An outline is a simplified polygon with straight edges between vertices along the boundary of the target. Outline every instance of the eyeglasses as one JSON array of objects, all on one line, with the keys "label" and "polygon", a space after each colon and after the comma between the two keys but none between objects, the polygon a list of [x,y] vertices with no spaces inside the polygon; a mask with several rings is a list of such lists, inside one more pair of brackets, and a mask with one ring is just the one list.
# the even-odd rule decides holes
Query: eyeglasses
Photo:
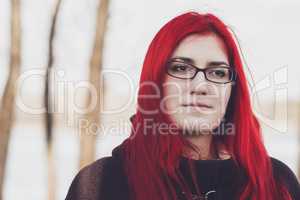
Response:
[{"label": "eyeglasses", "polygon": [[224,84],[235,81],[237,75],[234,69],[230,67],[224,66],[208,67],[210,68],[201,69],[191,64],[180,61],[168,61],[167,64],[166,71],[170,76],[181,79],[192,79],[196,76],[199,71],[203,72],[206,80],[211,82],[220,84]]}]

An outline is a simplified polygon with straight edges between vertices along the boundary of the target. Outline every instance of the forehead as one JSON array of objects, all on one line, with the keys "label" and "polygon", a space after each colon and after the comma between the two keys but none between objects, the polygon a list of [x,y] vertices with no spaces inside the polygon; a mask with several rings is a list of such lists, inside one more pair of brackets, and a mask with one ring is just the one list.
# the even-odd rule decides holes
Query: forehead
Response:
[{"label": "forehead", "polygon": [[176,57],[185,57],[193,59],[195,63],[202,64],[204,64],[211,61],[223,61],[228,63],[228,58],[227,54],[226,47],[223,41],[220,37],[213,33],[210,33],[206,34],[195,34],[188,36],[181,41],[173,53],[171,57],[171,58]]}]

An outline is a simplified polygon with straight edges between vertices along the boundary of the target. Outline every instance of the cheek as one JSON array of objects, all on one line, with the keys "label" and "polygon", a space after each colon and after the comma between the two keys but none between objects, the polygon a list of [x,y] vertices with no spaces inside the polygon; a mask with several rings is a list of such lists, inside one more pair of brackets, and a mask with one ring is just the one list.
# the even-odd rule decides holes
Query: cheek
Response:
[{"label": "cheek", "polygon": [[162,101],[165,106],[168,110],[177,108],[180,103],[181,100],[180,100],[184,94],[184,91],[186,91],[185,86],[180,81],[174,80],[170,79],[172,80],[167,80],[163,85],[163,97]]},{"label": "cheek", "polygon": [[220,90],[220,102],[219,107],[220,105],[220,111],[221,115],[225,114],[226,110],[231,94],[231,86],[225,86],[227,87],[222,87]]}]

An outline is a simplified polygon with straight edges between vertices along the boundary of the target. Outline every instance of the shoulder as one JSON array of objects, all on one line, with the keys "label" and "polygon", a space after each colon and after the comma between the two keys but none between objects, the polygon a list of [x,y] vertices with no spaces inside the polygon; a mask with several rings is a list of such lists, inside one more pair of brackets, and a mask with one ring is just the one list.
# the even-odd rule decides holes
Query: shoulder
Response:
[{"label": "shoulder", "polygon": [[[279,177],[280,176],[288,176],[290,178],[295,178],[297,180],[296,176],[292,170],[291,170],[289,166],[282,161],[273,157],[271,157],[271,161],[274,173],[274,175]],[[288,177],[284,177],[282,178],[286,178]]]},{"label": "shoulder", "polygon": [[273,157],[271,157],[272,167],[273,165],[273,171],[275,179],[284,183],[287,187],[287,188],[294,198],[295,199],[300,199],[300,185],[295,174],[290,168],[288,165],[281,161]]},{"label": "shoulder", "polygon": [[66,199],[67,200],[79,200],[83,199],[94,200],[99,199],[101,191],[100,188],[101,188],[104,177],[109,173],[108,169],[112,169],[109,167],[114,165],[114,159],[111,157],[104,157],[100,159],[83,168],[79,171],[73,180],[67,194]]}]

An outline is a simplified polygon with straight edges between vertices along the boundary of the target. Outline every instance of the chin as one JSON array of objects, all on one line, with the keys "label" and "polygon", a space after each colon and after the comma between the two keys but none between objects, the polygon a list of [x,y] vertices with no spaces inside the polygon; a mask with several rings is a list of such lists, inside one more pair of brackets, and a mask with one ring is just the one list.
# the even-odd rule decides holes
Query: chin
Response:
[{"label": "chin", "polygon": [[210,132],[216,127],[213,123],[213,120],[202,118],[197,117],[185,116],[186,117],[181,117],[181,119],[176,119],[177,123],[182,130],[186,130],[190,132],[192,132],[190,131],[196,132],[194,131],[199,132],[200,129],[202,133],[203,132]]}]

